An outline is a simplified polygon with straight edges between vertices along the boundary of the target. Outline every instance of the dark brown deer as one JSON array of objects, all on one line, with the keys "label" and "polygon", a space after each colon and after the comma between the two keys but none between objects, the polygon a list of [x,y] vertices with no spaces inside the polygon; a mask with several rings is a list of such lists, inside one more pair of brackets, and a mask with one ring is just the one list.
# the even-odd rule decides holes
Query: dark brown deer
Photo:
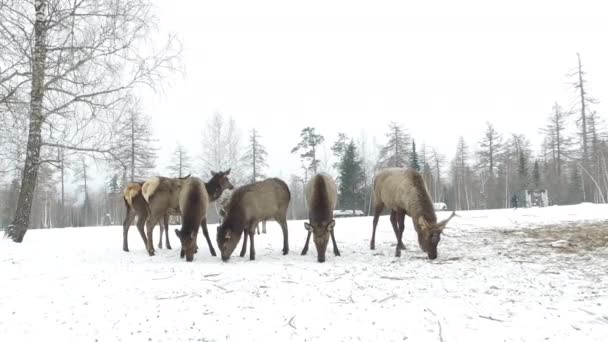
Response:
[{"label": "dark brown deer", "polygon": [[404,218],[406,214],[411,217],[418,237],[418,241],[422,250],[427,253],[429,259],[437,258],[437,246],[440,241],[442,232],[451,218],[455,216],[454,211],[449,218],[437,223],[435,211],[421,175],[417,171],[403,168],[388,168],[379,172],[374,179],[374,212],[372,237],[370,243],[370,248],[375,250],[375,233],[380,214],[385,206],[392,210],[391,221],[397,240],[395,256],[399,257],[403,246],[402,237]]},{"label": "dark brown deer", "polygon": [[[224,191],[222,195],[217,201],[218,213],[220,217],[220,222],[221,220],[222,222],[226,215],[226,212],[229,201],[233,191],[232,192],[232,188],[229,190]],[[266,234],[267,233],[266,226],[267,221],[265,220],[263,221],[262,222],[262,233]],[[260,235],[260,232],[259,223],[258,223],[255,228],[258,235]]]},{"label": "dark brown deer", "polygon": [[324,174],[317,174],[308,181],[305,192],[308,209],[309,221],[304,223],[305,227],[308,232],[304,248],[303,249],[301,255],[306,255],[308,250],[309,241],[312,233],[318,256],[317,255],[318,262],[325,262],[325,255],[330,235],[332,240],[334,255],[341,256],[335,240],[334,231],[335,221],[333,215],[333,211],[336,207],[337,195],[337,190],[336,185],[332,178]]},{"label": "dark brown deer", "polygon": [[[181,243],[180,257],[185,258],[189,262],[193,261],[193,256],[197,249],[197,237],[199,225],[203,224],[203,232],[207,232],[206,219],[206,214],[209,202],[205,184],[199,177],[191,177],[182,181],[181,189],[178,195],[178,199],[182,222],[181,229],[176,229],[175,232]],[[209,242],[208,233],[206,237]]]},{"label": "dark brown deer", "polygon": [[[145,238],[144,225],[149,214],[146,200],[141,193],[141,188],[145,182],[133,182],[128,184],[123,193],[123,197],[127,211],[127,214],[123,223],[123,250],[128,252],[128,231],[135,217],[138,216],[137,227],[148,250],[147,238]],[[212,178],[204,184],[208,193],[209,201],[212,202],[218,199],[224,190],[234,188],[228,177],[230,173],[230,168],[229,170],[217,172],[211,171]],[[179,210],[174,210],[166,213],[162,218],[162,222],[160,225],[160,232],[158,248],[163,248],[162,239],[164,231],[165,237],[167,249],[171,249],[168,233],[169,215],[180,215]],[[181,178],[186,179],[189,175]]]},{"label": "dark brown deer", "polygon": [[243,245],[240,256],[245,256],[247,245],[247,234],[249,234],[250,242],[250,260],[255,260],[254,228],[258,222],[273,218],[281,225],[283,236],[283,256],[289,253],[288,237],[288,229],[286,215],[291,196],[287,183],[277,178],[271,178],[238,187],[233,193],[229,201],[225,218],[217,230],[217,241],[223,261],[227,261],[236,247],[242,234],[244,238]]}]

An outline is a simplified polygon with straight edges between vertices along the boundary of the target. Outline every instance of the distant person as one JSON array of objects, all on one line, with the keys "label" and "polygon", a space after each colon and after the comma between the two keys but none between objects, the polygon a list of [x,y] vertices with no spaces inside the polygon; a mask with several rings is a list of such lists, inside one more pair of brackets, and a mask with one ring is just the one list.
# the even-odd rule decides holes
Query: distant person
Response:
[{"label": "distant person", "polygon": [[518,207],[518,200],[516,194],[513,194],[512,198],[511,196],[511,206],[515,209],[519,208]]}]

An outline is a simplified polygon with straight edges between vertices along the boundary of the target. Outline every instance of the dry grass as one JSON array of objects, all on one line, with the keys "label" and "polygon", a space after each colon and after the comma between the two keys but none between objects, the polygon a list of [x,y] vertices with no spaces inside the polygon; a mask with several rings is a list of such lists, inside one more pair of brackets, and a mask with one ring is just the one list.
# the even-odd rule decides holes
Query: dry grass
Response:
[{"label": "dry grass", "polygon": [[550,225],[513,231],[501,231],[503,235],[517,236],[524,239],[523,243],[532,243],[541,247],[545,247],[550,248],[558,252],[571,253],[575,253],[585,251],[594,251],[598,249],[604,249],[608,248],[608,222],[602,222],[590,223],[579,222],[559,225]]}]

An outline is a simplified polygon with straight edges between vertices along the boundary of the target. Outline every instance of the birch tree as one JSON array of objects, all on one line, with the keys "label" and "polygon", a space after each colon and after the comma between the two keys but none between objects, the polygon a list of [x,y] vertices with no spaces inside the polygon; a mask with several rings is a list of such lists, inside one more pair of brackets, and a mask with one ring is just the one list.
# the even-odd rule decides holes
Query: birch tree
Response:
[{"label": "birch tree", "polygon": [[107,157],[112,156],[110,140],[117,107],[124,99],[126,94],[138,85],[145,84],[153,87],[167,71],[175,69],[179,53],[171,36],[159,49],[150,39],[157,23],[151,0],[3,0],[0,9],[0,47],[3,56],[0,68],[1,100],[3,108],[16,115],[24,114],[28,129],[20,192],[13,227],[7,233],[16,242],[22,242],[30,223],[31,208],[40,164],[56,162],[55,158],[47,159],[45,150],[61,147],[73,151],[86,152]]}]

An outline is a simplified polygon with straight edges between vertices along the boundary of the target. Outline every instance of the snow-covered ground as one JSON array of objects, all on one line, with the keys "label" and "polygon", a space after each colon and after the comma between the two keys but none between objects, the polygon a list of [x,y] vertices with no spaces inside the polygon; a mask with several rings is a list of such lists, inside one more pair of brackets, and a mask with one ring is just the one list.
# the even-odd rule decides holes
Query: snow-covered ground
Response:
[{"label": "snow-covered ground", "polygon": [[[129,239],[131,253],[122,252],[122,228],[117,226],[97,228],[38,230],[29,231],[23,244],[0,240],[0,341],[371,341],[608,341],[608,205],[581,204],[576,206],[506,210],[457,212],[441,240],[438,259],[430,262],[417,245],[411,221],[406,220],[405,250],[400,259],[394,257],[395,238],[387,216],[381,217],[374,251],[369,250],[372,217],[343,218],[337,220],[336,235],[342,256],[334,257],[329,246],[326,264],[316,263],[316,250],[312,242],[307,256],[300,256],[306,232],[301,221],[289,221],[291,252],[286,256],[281,255],[282,240],[279,226],[273,221],[268,223],[268,234],[256,236],[257,260],[233,256],[227,264],[209,255],[203,236],[199,233],[199,252],[191,264],[179,258],[179,243],[175,234],[170,235],[174,250],[157,250],[157,256],[149,257],[135,228],[131,228]],[[210,228],[215,242],[215,228],[213,224]],[[440,220],[450,213],[439,212]]]}]

